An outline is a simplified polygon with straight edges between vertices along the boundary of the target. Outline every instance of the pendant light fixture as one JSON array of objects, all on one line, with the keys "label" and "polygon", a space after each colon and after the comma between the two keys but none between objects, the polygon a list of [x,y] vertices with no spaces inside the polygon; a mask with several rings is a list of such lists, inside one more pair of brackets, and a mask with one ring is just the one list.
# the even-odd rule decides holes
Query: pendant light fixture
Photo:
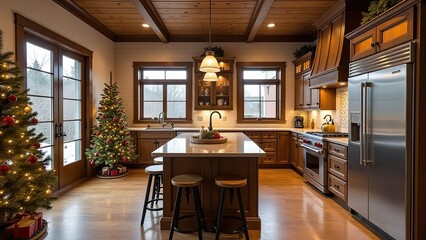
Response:
[{"label": "pendant light fixture", "polygon": [[204,76],[203,81],[208,81],[212,82],[213,81],[217,81],[218,78],[216,73],[214,72],[207,72]]},{"label": "pendant light fixture", "polygon": [[[206,51],[205,55],[206,55],[201,64],[199,70],[203,72],[212,73],[219,72],[220,70],[219,65],[217,60],[214,56],[214,51]],[[211,41],[211,0],[209,0],[209,46],[210,50],[212,48]]]}]

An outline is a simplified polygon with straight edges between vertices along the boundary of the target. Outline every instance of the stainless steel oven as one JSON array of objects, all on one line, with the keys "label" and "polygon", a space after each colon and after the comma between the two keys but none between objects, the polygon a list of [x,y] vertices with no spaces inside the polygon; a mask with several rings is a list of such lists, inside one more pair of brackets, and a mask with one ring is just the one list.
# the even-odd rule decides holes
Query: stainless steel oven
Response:
[{"label": "stainless steel oven", "polygon": [[327,188],[328,183],[327,178],[328,174],[327,153],[327,143],[326,138],[335,137],[347,137],[347,133],[334,132],[330,133],[316,132],[307,132],[303,137],[303,141],[302,146],[304,150],[303,152],[304,158],[304,169],[303,173],[305,180],[325,194],[329,193],[328,186]]}]

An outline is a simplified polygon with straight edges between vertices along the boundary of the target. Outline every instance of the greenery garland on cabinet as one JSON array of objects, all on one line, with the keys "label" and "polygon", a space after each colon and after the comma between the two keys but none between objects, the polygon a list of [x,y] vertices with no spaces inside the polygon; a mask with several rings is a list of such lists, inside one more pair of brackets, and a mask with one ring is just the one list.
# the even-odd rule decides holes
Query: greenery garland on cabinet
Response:
[{"label": "greenery garland on cabinet", "polygon": [[370,21],[387,10],[395,5],[401,1],[402,0],[373,0],[368,8],[368,12],[362,12],[363,17],[361,21],[361,25],[363,25]]}]

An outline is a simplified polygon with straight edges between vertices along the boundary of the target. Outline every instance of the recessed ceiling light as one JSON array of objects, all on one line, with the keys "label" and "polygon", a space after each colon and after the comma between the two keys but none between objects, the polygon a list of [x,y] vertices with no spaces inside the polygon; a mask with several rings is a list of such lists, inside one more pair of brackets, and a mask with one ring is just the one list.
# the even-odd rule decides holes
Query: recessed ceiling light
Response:
[{"label": "recessed ceiling light", "polygon": [[338,84],[342,86],[346,85],[347,84],[343,82],[341,83]]},{"label": "recessed ceiling light", "polygon": [[275,27],[275,23],[269,23],[267,26],[270,28]]},{"label": "recessed ceiling light", "polygon": [[145,28],[149,28],[150,26],[151,25],[145,23],[141,25]]}]

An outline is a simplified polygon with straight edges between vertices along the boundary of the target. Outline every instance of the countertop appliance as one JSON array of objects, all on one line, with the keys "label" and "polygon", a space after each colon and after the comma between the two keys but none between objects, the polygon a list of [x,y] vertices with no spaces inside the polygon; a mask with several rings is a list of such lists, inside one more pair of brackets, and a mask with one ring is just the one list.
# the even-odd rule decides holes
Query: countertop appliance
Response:
[{"label": "countertop appliance", "polygon": [[328,149],[326,138],[339,137],[346,137],[349,135],[347,133],[337,132],[306,132],[303,136],[303,143],[300,145],[303,147],[304,165],[303,175],[305,180],[323,193],[328,194],[329,192],[327,185],[328,168],[327,159],[327,147]]},{"label": "countertop appliance", "polygon": [[295,116],[294,123],[294,127],[297,128],[303,128],[304,126],[304,120],[303,116]]},{"label": "countertop appliance", "polygon": [[411,194],[412,178],[411,172],[412,160],[412,144],[413,140],[412,127],[413,103],[412,105],[414,44],[408,43],[351,63],[348,89],[349,93],[349,111],[348,180],[348,205],[353,213],[372,226],[379,229],[387,238],[404,239],[410,239]]}]

